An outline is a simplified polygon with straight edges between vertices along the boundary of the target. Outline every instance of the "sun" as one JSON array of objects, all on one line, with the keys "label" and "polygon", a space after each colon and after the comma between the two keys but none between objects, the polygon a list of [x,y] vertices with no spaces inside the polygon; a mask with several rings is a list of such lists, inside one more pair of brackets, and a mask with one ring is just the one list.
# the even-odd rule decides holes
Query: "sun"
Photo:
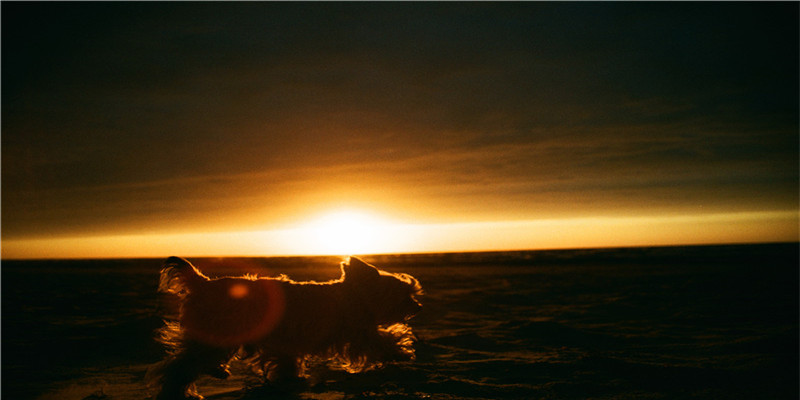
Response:
[{"label": "sun", "polygon": [[309,222],[305,227],[317,252],[327,254],[340,254],[344,255],[357,254],[364,254],[375,251],[387,238],[391,225],[384,219],[368,212],[356,210],[338,210],[323,214]]}]

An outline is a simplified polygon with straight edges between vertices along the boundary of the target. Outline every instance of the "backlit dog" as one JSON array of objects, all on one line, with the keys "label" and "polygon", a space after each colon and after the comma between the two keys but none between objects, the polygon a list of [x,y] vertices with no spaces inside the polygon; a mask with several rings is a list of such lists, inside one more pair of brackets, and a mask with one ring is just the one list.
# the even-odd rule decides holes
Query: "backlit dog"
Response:
[{"label": "backlit dog", "polygon": [[353,372],[365,371],[391,361],[410,360],[414,358],[413,335],[406,321],[420,310],[421,306],[414,296],[421,294],[421,286],[413,276],[382,271],[354,257],[341,264],[342,275],[339,279],[327,282],[295,282],[284,276],[273,278],[259,278],[251,275],[210,279],[185,259],[170,256],[165,262],[162,270],[159,291],[176,295],[181,308],[176,321],[166,321],[157,339],[167,347],[167,358],[150,369],[147,376],[151,386],[158,391],[157,399],[203,398],[196,391],[194,383],[200,375],[206,374],[223,379],[229,376],[228,364],[235,355],[249,363],[271,381],[291,380],[306,376],[309,363],[314,360],[328,360],[330,366]]}]

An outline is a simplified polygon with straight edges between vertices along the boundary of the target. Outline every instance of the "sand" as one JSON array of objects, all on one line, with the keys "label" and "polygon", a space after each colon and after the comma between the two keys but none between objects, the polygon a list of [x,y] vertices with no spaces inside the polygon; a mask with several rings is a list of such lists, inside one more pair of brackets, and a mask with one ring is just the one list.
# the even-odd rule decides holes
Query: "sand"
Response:
[{"label": "sand", "polygon": [[[424,309],[411,323],[418,337],[416,360],[361,374],[330,371],[320,365],[312,382],[286,390],[271,387],[242,371],[225,382],[208,377],[199,382],[200,391],[209,399],[236,400],[263,398],[308,399],[619,399],[798,398],[798,248],[797,244],[772,245],[426,255],[372,256],[365,259],[390,271],[412,273],[425,288]],[[162,350],[152,338],[162,310],[156,291],[160,259],[139,260],[45,261],[5,261],[2,266],[3,311],[2,398],[26,400],[145,399],[148,395],[142,380],[148,366],[162,358]],[[307,258],[224,259],[192,260],[213,275],[238,271],[274,275],[283,272],[296,279],[329,279],[337,276],[336,257]]]}]

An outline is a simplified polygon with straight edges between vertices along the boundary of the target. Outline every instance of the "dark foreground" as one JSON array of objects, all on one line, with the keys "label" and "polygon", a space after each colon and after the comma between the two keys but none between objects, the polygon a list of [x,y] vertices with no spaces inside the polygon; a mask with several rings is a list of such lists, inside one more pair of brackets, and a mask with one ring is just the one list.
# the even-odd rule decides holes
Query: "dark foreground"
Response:
[{"label": "dark foreground", "polygon": [[[212,399],[288,398],[293,399],[681,399],[798,399],[799,368],[798,345],[798,244],[683,247],[598,250],[381,256],[363,257],[381,268],[415,275],[425,287],[424,310],[411,322],[419,339],[416,361],[358,375],[322,371],[309,385],[286,392],[263,386],[246,374],[226,381],[206,379],[200,389]],[[2,266],[2,397],[10,399],[82,399],[86,398],[141,399],[148,397],[141,380],[148,365],[161,359],[162,351],[151,338],[161,322],[157,288],[160,259],[142,260],[40,261],[3,261]],[[286,274],[297,280],[338,278],[337,257],[191,260],[211,274],[256,272],[262,275]]]}]

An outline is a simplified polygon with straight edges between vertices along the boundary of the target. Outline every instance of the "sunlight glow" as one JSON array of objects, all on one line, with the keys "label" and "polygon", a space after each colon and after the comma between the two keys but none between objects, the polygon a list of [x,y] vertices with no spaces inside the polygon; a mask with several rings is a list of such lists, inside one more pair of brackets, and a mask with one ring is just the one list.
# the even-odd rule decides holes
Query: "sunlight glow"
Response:
[{"label": "sunlight glow", "polygon": [[[797,241],[800,231],[798,211],[756,212],[674,216],[610,217],[438,224],[403,224],[364,211],[340,210],[319,215],[291,228],[275,230],[75,237],[8,240],[2,240],[2,258],[79,258],[118,257],[221,256],[357,255],[420,252],[475,251],[669,245],[780,242]],[[248,294],[239,288],[230,293],[233,297]]]},{"label": "sunlight glow", "polygon": [[372,252],[383,241],[388,240],[389,223],[376,216],[362,211],[348,210],[341,210],[321,215],[303,226],[301,230],[306,231],[310,239],[306,244],[309,251],[324,254],[355,254]]}]

